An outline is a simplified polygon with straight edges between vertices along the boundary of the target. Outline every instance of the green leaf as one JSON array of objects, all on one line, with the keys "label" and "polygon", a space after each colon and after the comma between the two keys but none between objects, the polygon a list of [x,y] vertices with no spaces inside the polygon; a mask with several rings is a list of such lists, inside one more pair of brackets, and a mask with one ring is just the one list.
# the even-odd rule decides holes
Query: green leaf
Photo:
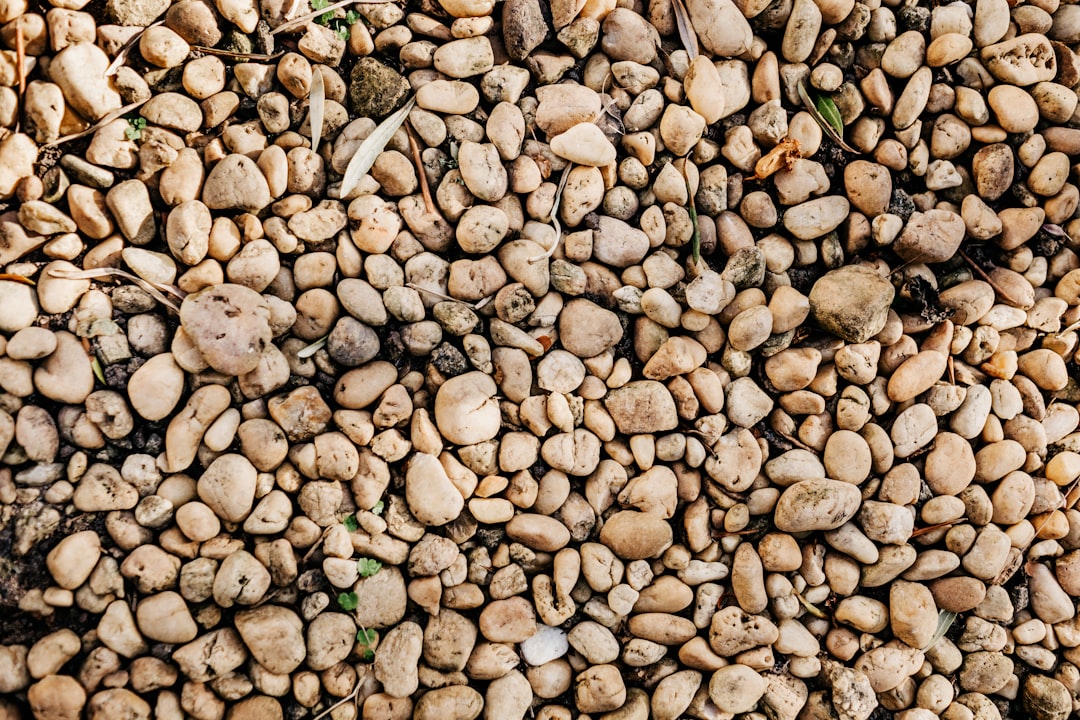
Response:
[{"label": "green leaf", "polygon": [[351,514],[344,519],[343,523],[346,530],[350,532],[354,532],[358,530],[359,526],[358,522],[354,514]]},{"label": "green leaf", "polygon": [[[843,124],[835,105],[830,98],[823,98],[826,102],[822,102],[822,99],[815,101],[810,96],[801,80],[797,86],[797,90],[804,107],[826,135],[830,137],[839,147],[848,152],[859,154],[859,151],[846,144],[843,139]],[[832,117],[827,117],[822,110],[833,113]]]},{"label": "green leaf", "polygon": [[690,184],[689,179],[684,177],[689,198],[688,209],[689,215],[692,223],[693,231],[691,242],[692,261],[696,267],[700,262],[700,256],[701,238],[694,196]]},{"label": "green leaf", "polygon": [[320,10],[327,7],[329,4],[329,0],[310,0],[310,5],[313,10]]},{"label": "green leaf", "polygon": [[366,628],[362,628],[357,632],[356,639],[359,644],[369,647],[374,644],[377,638],[376,631]]},{"label": "green leaf", "polygon": [[101,364],[98,358],[95,356],[91,358],[91,365],[94,375],[102,385],[107,385]]},{"label": "green leaf", "polygon": [[370,577],[378,573],[382,566],[382,565],[379,561],[369,558],[361,558],[357,564],[358,570],[361,577]]},{"label": "green leaf", "polygon": [[826,95],[820,95],[815,104],[819,112],[823,117],[837,132],[842,134],[844,130],[843,122],[839,111],[832,98]]},{"label": "green leaf", "polygon": [[385,507],[384,502],[380,499],[371,510],[372,513],[376,515],[381,515]]},{"label": "green leaf", "polygon": [[362,18],[359,12],[355,10],[349,10],[346,14],[345,20],[350,26],[356,23]]},{"label": "green leaf", "polygon": [[346,41],[349,39],[350,33],[348,26],[343,25],[338,27],[335,31],[337,35],[341,40]]},{"label": "green leaf", "polygon": [[346,593],[340,593],[337,597],[338,604],[344,611],[350,611],[355,610],[358,605],[358,597],[356,592],[348,592]]},{"label": "green leaf", "polygon": [[129,140],[134,141],[140,139],[142,130],[146,127],[147,122],[144,118],[136,116],[127,118],[128,126],[125,130],[125,135]]},{"label": "green leaf", "polygon": [[333,20],[334,16],[333,12],[327,12],[320,16],[317,21],[321,24],[328,25]]}]

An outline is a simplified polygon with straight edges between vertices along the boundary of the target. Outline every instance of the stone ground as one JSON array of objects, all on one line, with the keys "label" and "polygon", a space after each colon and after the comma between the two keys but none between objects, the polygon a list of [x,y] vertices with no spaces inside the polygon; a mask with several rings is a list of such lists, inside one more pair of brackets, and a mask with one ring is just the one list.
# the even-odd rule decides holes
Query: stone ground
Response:
[{"label": "stone ground", "polygon": [[927,3],[876,0],[413,0],[403,3],[266,0],[0,0],[0,720],[75,718],[561,720],[1066,719],[1080,709],[1080,452],[1078,188],[1080,8],[1054,0]]}]

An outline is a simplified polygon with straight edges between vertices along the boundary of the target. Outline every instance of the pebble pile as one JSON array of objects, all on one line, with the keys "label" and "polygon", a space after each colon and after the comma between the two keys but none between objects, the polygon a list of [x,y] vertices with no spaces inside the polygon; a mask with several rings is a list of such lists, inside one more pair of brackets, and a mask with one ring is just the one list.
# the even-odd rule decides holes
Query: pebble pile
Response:
[{"label": "pebble pile", "polygon": [[[373,0],[56,0],[0,2],[0,720],[407,720],[934,720],[1065,720],[1080,708],[1080,383],[1080,185],[1074,160],[1080,152],[1080,5],[1051,0],[920,2],[886,0]],[[369,169],[347,177],[382,132]]]}]

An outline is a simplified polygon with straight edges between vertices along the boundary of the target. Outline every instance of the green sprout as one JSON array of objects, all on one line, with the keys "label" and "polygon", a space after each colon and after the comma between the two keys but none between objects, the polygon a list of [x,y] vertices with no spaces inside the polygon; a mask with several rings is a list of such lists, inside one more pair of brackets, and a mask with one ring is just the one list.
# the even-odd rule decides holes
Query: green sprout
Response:
[{"label": "green sprout", "polygon": [[147,126],[147,122],[145,118],[137,116],[133,117],[128,117],[127,120],[129,126],[125,129],[125,134],[128,140],[135,141],[140,139],[143,130]]},{"label": "green sprout", "polygon": [[[360,13],[354,9],[350,9],[346,13],[344,18],[336,18],[333,9],[316,17],[316,22],[333,30],[337,36],[343,40],[348,40],[350,35],[350,27],[361,19]],[[319,10],[326,8],[330,5],[329,0],[310,0],[310,4],[313,10]]]},{"label": "green sprout", "polygon": [[356,637],[357,643],[364,648],[362,657],[365,662],[371,662],[374,658],[374,651],[372,647],[377,639],[376,631],[365,628],[361,628],[357,633]]},{"label": "green sprout", "polygon": [[342,610],[349,611],[355,610],[358,605],[358,596],[356,592],[344,592],[337,595],[337,601]]},{"label": "green sprout", "polygon": [[384,510],[385,506],[383,501],[380,500],[372,507],[371,512],[377,516],[381,515]]},{"label": "green sprout", "polygon": [[370,577],[378,573],[383,565],[379,561],[369,558],[362,558],[358,561],[357,566],[360,576],[365,578]]},{"label": "green sprout", "polygon": [[348,532],[354,532],[359,529],[359,525],[356,516],[353,514],[351,514],[345,518],[343,522],[344,526]]}]

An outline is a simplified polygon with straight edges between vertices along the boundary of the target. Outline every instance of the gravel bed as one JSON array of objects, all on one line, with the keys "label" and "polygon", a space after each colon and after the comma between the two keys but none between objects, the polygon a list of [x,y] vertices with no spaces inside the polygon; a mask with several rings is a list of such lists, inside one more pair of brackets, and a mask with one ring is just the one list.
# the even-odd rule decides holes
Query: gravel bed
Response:
[{"label": "gravel bed", "polygon": [[475,720],[1003,720],[1066,720],[1080,709],[1080,375],[1079,153],[1080,5],[1048,0],[927,2],[888,0],[119,0],[0,1],[0,720]]}]

